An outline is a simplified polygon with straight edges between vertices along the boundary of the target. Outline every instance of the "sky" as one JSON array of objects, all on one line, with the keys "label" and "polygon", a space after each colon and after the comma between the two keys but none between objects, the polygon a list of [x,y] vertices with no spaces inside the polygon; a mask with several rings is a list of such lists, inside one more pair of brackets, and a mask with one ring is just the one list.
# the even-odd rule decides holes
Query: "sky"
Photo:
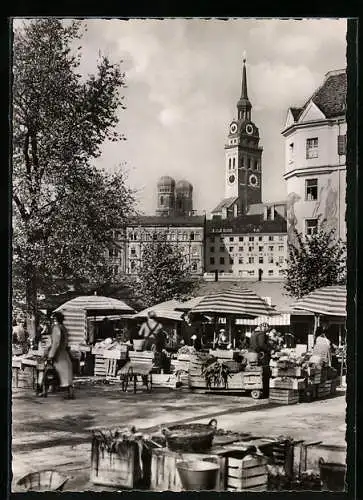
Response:
[{"label": "sky", "polygon": [[122,164],[126,166],[129,184],[136,190],[140,210],[146,213],[154,213],[156,206],[156,182],[161,175],[171,175],[177,181],[185,178],[194,185],[194,208],[200,212],[212,210],[224,196],[224,148],[230,123],[236,115],[236,106],[241,90],[242,56],[245,50],[247,58],[248,93],[252,106],[252,119],[259,129],[263,148],[262,165],[262,201],[278,201],[286,197],[284,179],[284,143],[281,133],[289,106],[302,105],[322,82],[326,72],[346,67],[346,20],[320,19],[297,20],[255,19],[208,20],[180,19],[110,20],[90,19],[86,21],[87,31],[82,41],[82,71],[94,73],[99,52],[115,62],[122,60],[121,68],[126,74],[127,89],[122,89],[127,109],[119,112],[120,121],[117,129],[126,135],[127,140],[119,143],[105,143],[97,165],[111,171]]}]

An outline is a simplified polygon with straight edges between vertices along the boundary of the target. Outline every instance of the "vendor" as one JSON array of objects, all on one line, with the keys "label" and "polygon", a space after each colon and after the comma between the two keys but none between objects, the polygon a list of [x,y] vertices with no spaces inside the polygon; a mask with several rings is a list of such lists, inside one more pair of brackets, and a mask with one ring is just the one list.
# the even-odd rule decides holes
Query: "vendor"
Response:
[{"label": "vendor", "polygon": [[254,352],[258,354],[261,360],[263,365],[268,365],[270,360],[271,346],[269,345],[268,338],[267,334],[269,330],[269,325],[265,323],[260,325],[253,331],[251,336],[250,343],[249,352]]},{"label": "vendor", "polygon": [[331,366],[332,359],[331,344],[329,340],[327,338],[323,330],[316,338],[315,344],[312,353],[312,355],[320,356],[320,358],[324,361],[330,366]]},{"label": "vendor", "polygon": [[221,348],[222,346],[222,348],[227,346],[228,340],[226,334],[225,329],[222,328],[219,332],[219,333],[217,341],[217,346]]},{"label": "vendor", "polygon": [[139,332],[139,337],[143,337],[145,340],[145,350],[151,350],[152,346],[155,346],[155,350],[159,352],[165,347],[166,341],[166,336],[163,330],[162,324],[158,320],[155,311],[149,311],[148,316],[146,320],[141,326]]}]

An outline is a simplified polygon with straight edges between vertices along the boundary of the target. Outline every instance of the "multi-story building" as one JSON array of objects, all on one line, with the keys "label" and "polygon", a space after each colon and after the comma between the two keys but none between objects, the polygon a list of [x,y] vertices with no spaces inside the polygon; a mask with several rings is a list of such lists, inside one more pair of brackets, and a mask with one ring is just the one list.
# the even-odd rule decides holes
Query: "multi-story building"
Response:
[{"label": "multi-story building", "polygon": [[327,73],[322,84],[313,94],[301,108],[290,108],[288,112],[285,127],[282,133],[285,139],[285,175],[288,197],[287,215],[289,239],[293,241],[296,230],[304,234],[311,234],[322,223],[328,229],[334,228],[338,237],[346,241],[345,206],[346,176],[346,102],[347,80],[345,70],[336,70]]},{"label": "multi-story building", "polygon": [[218,274],[233,279],[237,277],[241,279],[264,280],[283,280],[283,271],[286,267],[287,245],[287,240],[285,210],[287,204],[283,203],[250,205],[250,212],[255,212],[236,217],[224,219],[213,219],[207,221],[206,230],[206,253],[205,268],[207,273]]},{"label": "multi-story building", "polygon": [[180,250],[185,258],[185,263],[192,275],[202,275],[204,270],[205,216],[172,216],[168,217],[158,216],[142,216],[128,222],[125,232],[124,251],[125,272],[129,274],[136,273],[142,261],[143,253],[143,246],[157,240],[160,236],[165,235],[168,241]]}]

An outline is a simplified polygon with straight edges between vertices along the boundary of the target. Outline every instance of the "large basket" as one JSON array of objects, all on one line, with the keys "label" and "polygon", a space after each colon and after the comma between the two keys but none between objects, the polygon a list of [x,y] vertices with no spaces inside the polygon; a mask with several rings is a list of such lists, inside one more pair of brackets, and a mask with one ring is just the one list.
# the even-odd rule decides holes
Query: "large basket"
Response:
[{"label": "large basket", "polygon": [[36,472],[30,473],[25,476],[18,481],[17,484],[20,487],[25,491],[62,491],[66,482],[70,478],[54,470],[44,470]]},{"label": "large basket", "polygon": [[170,450],[174,451],[189,452],[203,452],[211,448],[214,435],[216,431],[217,425],[216,419],[212,419],[208,424],[188,424],[171,426],[162,430],[166,438],[167,444]]}]

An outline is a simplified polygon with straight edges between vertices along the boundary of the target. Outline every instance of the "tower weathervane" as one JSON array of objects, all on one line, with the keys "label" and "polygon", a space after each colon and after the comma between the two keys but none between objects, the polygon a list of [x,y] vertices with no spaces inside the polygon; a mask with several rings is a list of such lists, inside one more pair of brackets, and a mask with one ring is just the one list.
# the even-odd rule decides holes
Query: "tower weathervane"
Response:
[{"label": "tower weathervane", "polygon": [[246,61],[246,50],[244,50],[243,53],[243,63],[247,62]]}]

